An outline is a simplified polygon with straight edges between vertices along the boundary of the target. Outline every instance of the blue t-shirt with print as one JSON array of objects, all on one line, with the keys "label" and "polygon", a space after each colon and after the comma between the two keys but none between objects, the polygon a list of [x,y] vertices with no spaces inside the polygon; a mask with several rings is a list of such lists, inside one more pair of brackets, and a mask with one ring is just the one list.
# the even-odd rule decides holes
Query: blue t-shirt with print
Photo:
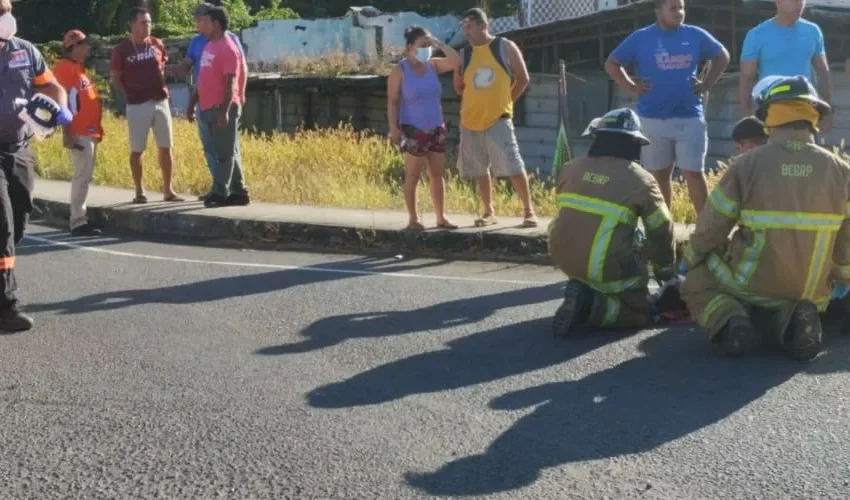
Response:
[{"label": "blue t-shirt with print", "polygon": [[639,116],[658,119],[702,117],[704,113],[702,97],[693,93],[693,78],[697,77],[700,63],[715,57],[722,52],[723,46],[717,39],[700,27],[684,24],[676,29],[663,30],[656,23],[631,33],[610,55],[620,64],[627,67],[634,64],[637,78],[649,80],[652,90],[639,97],[637,109]]},{"label": "blue t-shirt with print", "polygon": [[[206,37],[200,34],[196,34],[190,41],[185,57],[191,59],[193,63],[193,80],[196,86],[197,84],[199,76],[201,56],[208,41]],[[233,40],[244,57],[245,56],[243,47],[237,35],[229,30],[224,33]]]},{"label": "blue t-shirt with print", "polygon": [[791,26],[782,26],[776,23],[774,19],[769,19],[752,28],[747,34],[742,46],[741,61],[758,61],[758,80],[770,76],[791,76],[802,75],[811,81],[813,80],[812,61],[814,57],[825,55],[824,37],[818,25],[802,18]]}]

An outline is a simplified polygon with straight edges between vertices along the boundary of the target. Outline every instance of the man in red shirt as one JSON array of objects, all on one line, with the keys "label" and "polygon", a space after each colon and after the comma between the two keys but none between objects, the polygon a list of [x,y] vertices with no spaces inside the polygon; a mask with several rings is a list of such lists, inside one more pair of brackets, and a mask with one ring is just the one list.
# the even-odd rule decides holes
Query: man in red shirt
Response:
[{"label": "man in red shirt", "polygon": [[63,127],[64,146],[70,150],[74,171],[71,189],[71,203],[70,228],[73,235],[97,235],[101,230],[89,224],[86,215],[86,200],[96,161],[97,146],[102,140],[104,133],[102,126],[102,108],[97,91],[85,71],[84,63],[89,56],[90,50],[86,35],[78,30],[71,30],[66,33],[63,39],[64,50],[63,57],[56,63],[53,72],[58,81],[68,93],[69,108],[74,114],[74,119],[70,124]]},{"label": "man in red shirt", "polygon": [[151,36],[152,19],[146,8],[132,8],[129,19],[130,36],[113,49],[110,66],[112,83],[125,97],[131,149],[130,161],[136,192],[134,203],[147,203],[142,180],[142,155],[146,147],[149,132],[152,127],[158,150],[158,158],[162,172],[165,201],[183,201],[172,189],[172,120],[169,102],[169,94],[164,75],[165,68],[168,58],[164,44],[160,39]]},{"label": "man in red shirt", "polygon": [[242,101],[239,90],[244,70],[243,57],[233,40],[225,34],[229,24],[226,12],[220,6],[207,9],[206,13],[198,18],[197,25],[200,33],[209,40],[201,56],[198,89],[200,117],[211,131],[212,141],[206,146],[214,150],[206,152],[217,160],[211,193],[204,202],[205,206],[210,207],[233,205],[247,205],[249,201],[241,166],[234,161],[239,135],[238,125],[242,109]]}]

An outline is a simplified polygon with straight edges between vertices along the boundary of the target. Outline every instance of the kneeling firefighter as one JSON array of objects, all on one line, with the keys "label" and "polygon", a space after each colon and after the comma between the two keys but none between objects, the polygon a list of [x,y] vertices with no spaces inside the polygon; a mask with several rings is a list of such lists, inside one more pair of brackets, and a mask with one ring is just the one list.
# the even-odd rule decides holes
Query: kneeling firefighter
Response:
[{"label": "kneeling firefighter", "polygon": [[625,108],[613,110],[592,121],[583,134],[594,136],[588,156],[567,162],[558,179],[558,200],[560,211],[550,227],[549,249],[552,260],[569,278],[563,303],[557,311],[553,324],[554,334],[560,337],[568,336],[580,325],[595,328],[628,328],[643,327],[651,321],[651,304],[647,287],[649,280],[648,266],[634,249],[638,220],[642,218],[646,232],[645,245],[657,279],[668,280],[674,276],[675,249],[671,217],[659,187],[653,176],[638,164],[642,147],[650,142],[640,131],[640,120],[632,110]]},{"label": "kneeling firefighter", "polygon": [[[815,144],[814,138],[819,120],[831,112],[830,106],[819,98],[813,86],[803,76],[776,78],[758,97],[756,116],[764,122],[769,132],[768,143],[733,159],[700,215],[683,257],[689,271],[681,290],[689,309],[710,338],[726,355],[748,355],[767,343],[780,347],[793,357],[802,360],[812,360],[821,350],[822,327],[819,315],[829,304],[833,285],[850,282],[850,165],[831,152]],[[730,241],[729,234],[736,226],[736,231]]]}]

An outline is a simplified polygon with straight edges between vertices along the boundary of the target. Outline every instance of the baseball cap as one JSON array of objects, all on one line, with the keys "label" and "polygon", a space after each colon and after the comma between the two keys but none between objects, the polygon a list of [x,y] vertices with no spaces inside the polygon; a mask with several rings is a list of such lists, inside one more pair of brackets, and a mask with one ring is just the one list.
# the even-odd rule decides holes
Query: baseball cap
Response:
[{"label": "baseball cap", "polygon": [[195,10],[192,17],[198,17],[206,15],[216,8],[215,6],[208,2],[204,2],[199,5]]},{"label": "baseball cap", "polygon": [[66,49],[86,39],[86,35],[82,31],[74,29],[66,32],[63,38],[63,44]]}]

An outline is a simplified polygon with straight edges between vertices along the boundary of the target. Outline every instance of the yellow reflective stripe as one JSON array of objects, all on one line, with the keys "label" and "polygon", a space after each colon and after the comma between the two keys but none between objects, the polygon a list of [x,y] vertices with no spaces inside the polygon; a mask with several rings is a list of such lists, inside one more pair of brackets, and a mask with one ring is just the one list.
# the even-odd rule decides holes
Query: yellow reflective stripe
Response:
[{"label": "yellow reflective stripe", "polygon": [[617,294],[636,289],[646,285],[645,279],[638,277],[635,277],[626,279],[607,282],[595,282],[588,280],[579,280],[581,281],[600,293],[608,295],[611,294]]},{"label": "yellow reflective stripe", "polygon": [[814,302],[818,287],[821,281],[824,270],[829,260],[827,257],[827,249],[832,238],[832,234],[828,231],[822,230],[817,232],[816,242],[813,249],[808,270],[806,284],[803,295],[803,298]]},{"label": "yellow reflective stripe", "polygon": [[738,298],[752,304],[764,307],[775,308],[782,305],[784,301],[777,299],[772,299],[755,295],[745,291],[741,287],[733,277],[731,270],[728,267],[716,253],[711,253],[708,258],[708,266],[713,275],[724,285]]},{"label": "yellow reflective stripe", "polygon": [[603,326],[611,326],[615,325],[617,320],[619,316],[620,308],[620,303],[617,299],[610,297],[606,297],[606,308],[604,317],[602,323]]},{"label": "yellow reflective stripe", "polygon": [[723,193],[719,187],[715,187],[710,195],[709,200],[713,207],[719,212],[725,216],[732,219],[737,219],[739,212],[739,208],[738,204],[730,199]]},{"label": "yellow reflective stripe", "polygon": [[815,231],[840,229],[843,219],[841,215],[818,213],[807,213],[776,211],[743,210],[740,219],[742,223],[752,228],[767,229],[777,229],[808,230]]},{"label": "yellow reflective stripe", "polygon": [[690,244],[688,244],[685,249],[684,253],[684,257],[687,264],[691,266],[695,265],[696,257],[696,252]]},{"label": "yellow reflective stripe", "polygon": [[833,268],[836,274],[843,279],[850,280],[850,265],[837,265]]},{"label": "yellow reflective stripe", "polygon": [[709,302],[704,310],[698,319],[698,322],[701,326],[708,325],[715,312],[730,300],[734,300],[729,297],[724,295],[715,295]]},{"label": "yellow reflective stripe", "polygon": [[645,224],[648,231],[652,231],[659,228],[665,224],[669,224],[670,220],[669,212],[665,205],[654,212],[644,219]]},{"label": "yellow reflective stripe", "polygon": [[563,193],[558,196],[559,207],[564,208],[570,208],[587,213],[591,213],[605,217],[614,218],[619,222],[625,224],[632,224],[636,223],[636,217],[633,211],[626,207],[600,199],[581,195],[573,193]]},{"label": "yellow reflective stripe", "polygon": [[590,280],[597,282],[602,282],[604,278],[603,269],[613,232],[617,225],[617,220],[611,217],[603,217],[601,222],[594,237],[589,257],[588,268],[588,276]]},{"label": "yellow reflective stripe", "polygon": [[755,230],[753,233],[753,242],[745,250],[737,269],[737,281],[740,285],[747,286],[757,267],[758,261],[766,242],[766,233],[762,230]]}]

